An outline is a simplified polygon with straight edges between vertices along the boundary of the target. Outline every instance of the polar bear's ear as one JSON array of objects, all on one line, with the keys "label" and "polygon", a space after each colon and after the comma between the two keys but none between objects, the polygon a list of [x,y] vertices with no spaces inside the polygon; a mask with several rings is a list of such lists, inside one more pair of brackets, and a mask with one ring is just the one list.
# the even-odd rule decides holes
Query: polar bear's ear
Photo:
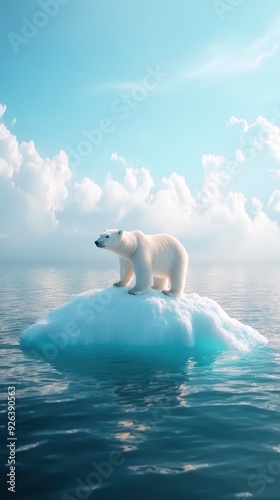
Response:
[{"label": "polar bear's ear", "polygon": [[118,232],[119,235],[122,236],[123,232],[124,231],[120,229]]}]

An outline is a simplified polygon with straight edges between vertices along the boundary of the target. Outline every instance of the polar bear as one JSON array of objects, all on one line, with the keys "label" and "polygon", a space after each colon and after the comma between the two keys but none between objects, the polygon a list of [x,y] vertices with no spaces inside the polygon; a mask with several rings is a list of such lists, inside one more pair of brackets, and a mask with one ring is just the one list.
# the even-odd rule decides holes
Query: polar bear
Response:
[{"label": "polar bear", "polygon": [[[136,230],[131,232],[115,229],[109,230],[105,230],[95,242],[97,248],[105,248],[119,255],[120,265],[120,280],[114,284],[114,286],[123,287],[129,286],[134,274],[136,279],[135,286],[128,291],[129,294],[140,294],[145,293],[151,287],[156,290],[160,290],[167,295],[180,297],[184,289],[188,264],[188,255],[182,244],[175,238],[167,234],[161,234],[147,235],[140,231]],[[171,288],[167,289],[168,280]]]}]

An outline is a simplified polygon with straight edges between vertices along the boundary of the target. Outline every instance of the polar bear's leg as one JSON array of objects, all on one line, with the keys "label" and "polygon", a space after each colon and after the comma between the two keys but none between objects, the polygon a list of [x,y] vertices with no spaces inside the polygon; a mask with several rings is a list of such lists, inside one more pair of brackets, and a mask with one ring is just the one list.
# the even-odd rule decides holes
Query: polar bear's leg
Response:
[{"label": "polar bear's leg", "polygon": [[154,281],[154,286],[153,284],[152,289],[157,290],[161,290],[161,291],[165,289],[167,285],[167,279],[165,278],[154,277],[153,279]]},{"label": "polar bear's leg", "polygon": [[163,293],[167,295],[172,296],[180,297],[183,293],[185,285],[186,275],[186,273],[187,269],[185,265],[182,265],[172,270],[169,277],[170,279],[170,289],[168,290],[162,290]]},{"label": "polar bear's leg", "polygon": [[132,264],[127,260],[123,258],[119,257],[120,265],[120,279],[118,282],[114,283],[114,286],[121,287],[127,287],[131,281],[133,277],[134,272]]},{"label": "polar bear's leg", "polygon": [[143,259],[136,258],[136,259],[132,261],[136,278],[136,282],[134,287],[127,292],[133,295],[145,293],[151,287],[152,283],[152,270],[150,264]]}]

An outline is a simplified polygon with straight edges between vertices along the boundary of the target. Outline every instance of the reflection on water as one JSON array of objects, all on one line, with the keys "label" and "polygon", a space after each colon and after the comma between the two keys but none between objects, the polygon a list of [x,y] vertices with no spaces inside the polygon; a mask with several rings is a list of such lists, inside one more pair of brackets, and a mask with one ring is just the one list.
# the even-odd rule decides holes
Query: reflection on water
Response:
[{"label": "reflection on water", "polygon": [[[268,500],[279,500],[280,474],[270,475],[269,464],[280,462],[279,422],[280,418],[279,364],[280,270],[249,270],[218,268],[189,270],[187,292],[194,292],[214,298],[231,315],[256,328],[270,340],[268,346],[248,354],[224,352],[201,353],[179,352],[175,349],[109,350],[104,348],[83,354],[76,349],[60,355],[49,363],[37,353],[22,351],[19,347],[20,332],[53,308],[68,300],[70,295],[89,289],[108,286],[117,275],[109,271],[102,272],[85,268],[38,268],[11,267],[1,270],[0,308],[1,422],[1,433],[5,436],[7,385],[15,385],[17,393],[17,434],[18,438],[17,477],[21,498],[44,500],[78,498],[76,488],[84,484],[83,498],[114,499],[210,499],[258,498]],[[260,493],[260,485],[257,480],[260,468],[267,471],[268,480],[264,482],[265,489]],[[6,450],[1,447],[1,465],[6,461]],[[254,473],[256,481],[249,481]]]}]

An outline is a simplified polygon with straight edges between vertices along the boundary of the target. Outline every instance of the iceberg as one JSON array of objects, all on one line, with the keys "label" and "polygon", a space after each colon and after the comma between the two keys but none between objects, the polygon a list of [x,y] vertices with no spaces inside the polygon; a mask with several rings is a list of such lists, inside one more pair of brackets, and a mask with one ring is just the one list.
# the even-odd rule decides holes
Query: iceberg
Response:
[{"label": "iceberg", "polygon": [[68,302],[48,313],[46,317],[23,331],[20,340],[22,348],[33,348],[42,349],[49,353],[49,357],[73,347],[97,349],[97,346],[127,347],[135,349],[141,347],[173,347],[181,349],[226,350],[249,352],[255,347],[265,345],[268,340],[251,326],[245,325],[239,321],[228,316],[218,303],[208,297],[202,297],[195,293],[185,294],[180,298],[169,297],[157,291],[151,291],[145,294],[136,296],[129,295],[126,289],[110,287],[108,288],[88,291],[72,297]]}]

